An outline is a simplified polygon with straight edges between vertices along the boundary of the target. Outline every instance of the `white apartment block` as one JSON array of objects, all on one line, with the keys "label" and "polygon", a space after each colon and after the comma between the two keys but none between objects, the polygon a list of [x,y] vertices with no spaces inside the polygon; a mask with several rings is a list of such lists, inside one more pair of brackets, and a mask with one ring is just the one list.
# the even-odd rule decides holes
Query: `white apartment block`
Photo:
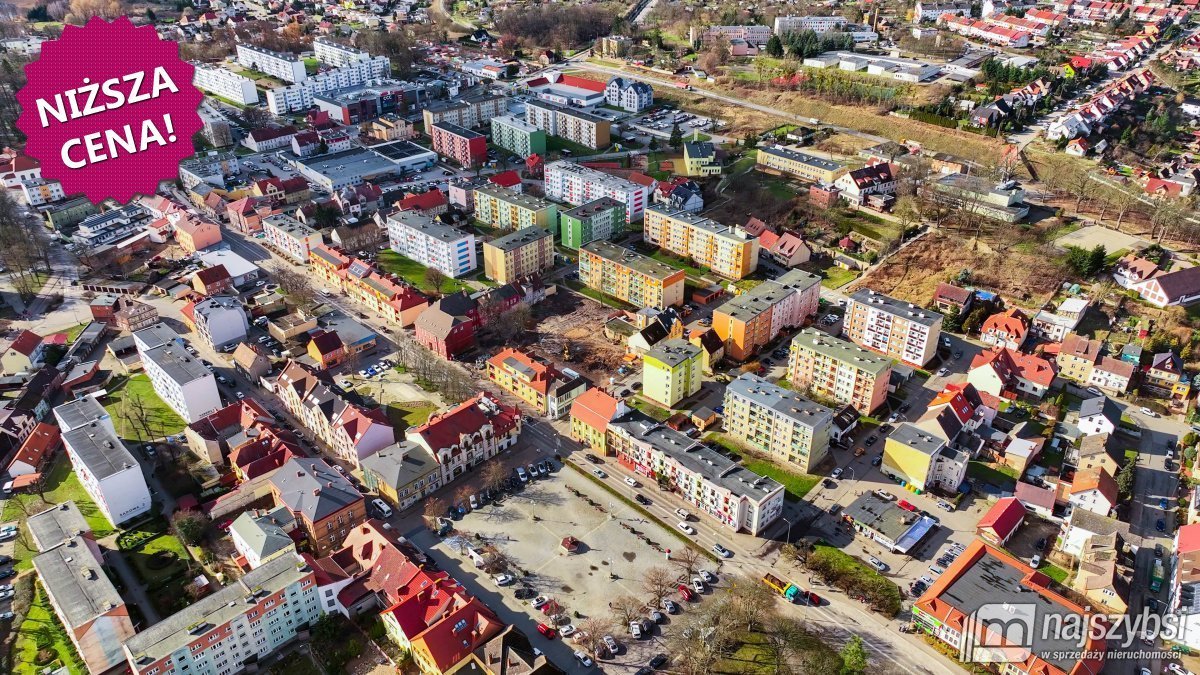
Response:
[{"label": "white apartment block", "polygon": [[314,39],[313,45],[315,57],[322,63],[335,68],[346,66],[361,61],[369,60],[371,56],[367,51],[336,42],[329,38],[320,36]]},{"label": "white apartment block", "polygon": [[214,296],[196,303],[193,307],[194,324],[198,335],[210,347],[218,350],[228,345],[242,342],[246,339],[249,325],[245,311],[237,299],[229,296]]},{"label": "white apartment block", "polygon": [[407,211],[392,214],[387,221],[388,238],[391,249],[425,266],[437,269],[447,276],[456,278],[472,272],[477,266],[475,239],[473,234],[463,232],[414,211]]},{"label": "white apartment block", "polygon": [[[174,342],[148,348],[135,339],[144,369],[149,378],[156,393],[174,410],[190,424],[223,407],[214,375],[180,345]],[[156,330],[154,326],[134,333]]]},{"label": "white apartment block", "polygon": [[724,401],[725,410],[723,425],[729,435],[798,468],[805,473],[811,473],[827,455],[834,414],[833,410],[809,400],[797,393],[771,383],[752,373],[745,373],[727,385]]},{"label": "white apartment block", "polygon": [[291,216],[283,214],[275,214],[263,219],[262,223],[265,236],[265,241],[277,250],[299,264],[307,264],[310,249],[324,242],[321,234]]},{"label": "white apartment block", "polygon": [[197,88],[241,105],[252,105],[258,103],[258,93],[254,82],[248,78],[218,66],[214,66],[193,62],[195,69],[193,83]]},{"label": "white apartment block", "polygon": [[577,206],[605,197],[611,198],[625,205],[626,215],[626,223],[641,221],[647,204],[653,191],[653,186],[643,185],[636,183],[566,161],[561,160],[547,165],[545,169],[545,193],[548,198],[567,202]]},{"label": "white apartment block", "polygon": [[634,80],[630,80],[620,77],[613,77],[607,84],[605,90],[605,101],[608,105],[618,107],[628,112],[639,112],[653,105],[653,89],[646,83]]},{"label": "white apartment block", "polygon": [[21,182],[21,200],[30,207],[35,208],[56,202],[65,198],[65,193],[59,181],[38,178],[31,180]]},{"label": "white apartment block", "polygon": [[124,642],[124,653],[135,675],[227,675],[243,672],[250,662],[265,663],[282,647],[312,627],[324,612],[319,599],[315,572],[298,555],[285,555],[269,561],[224,588],[189,605],[184,609],[141,631]]},{"label": "white apartment block", "polygon": [[448,122],[466,128],[473,129],[488,123],[492,118],[507,115],[507,96],[491,94],[480,94],[482,95],[466,96],[448,101],[437,101],[426,106],[422,113],[425,129],[430,129],[435,123]]},{"label": "white apartment block", "polygon": [[938,345],[943,317],[938,313],[884,295],[871,290],[860,290],[852,295],[844,324],[844,330],[851,341],[863,347],[890,357],[911,366],[922,367],[934,356]]},{"label": "white apartment block", "polygon": [[296,83],[304,81],[307,76],[303,60],[299,56],[289,53],[279,52],[251,45],[239,44],[236,49],[237,61],[241,66],[264,73],[272,77],[288,82]]},{"label": "white apartment block", "polygon": [[53,411],[63,434],[63,442],[74,469],[84,487],[103,514],[114,526],[128,521],[149,511],[151,507],[151,496],[140,465],[122,442],[107,411],[94,398],[88,397],[57,406]]},{"label": "white apartment block", "polygon": [[318,74],[286,87],[279,87],[265,91],[269,110],[276,116],[306,110],[314,104],[314,96],[331,90],[361,85],[373,80],[385,78],[391,73],[391,62],[386,56],[378,56]]},{"label": "white apartment block", "polygon": [[809,30],[819,34],[842,29],[850,22],[843,16],[776,16],[774,23],[774,34],[781,36]]}]

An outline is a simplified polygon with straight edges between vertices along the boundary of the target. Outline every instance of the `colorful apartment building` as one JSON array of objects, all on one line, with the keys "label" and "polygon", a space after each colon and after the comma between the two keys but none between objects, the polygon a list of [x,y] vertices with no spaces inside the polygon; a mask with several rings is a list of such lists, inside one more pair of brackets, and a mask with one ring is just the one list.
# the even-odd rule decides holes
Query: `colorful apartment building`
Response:
[{"label": "colorful apartment building", "polygon": [[606,241],[594,241],[579,248],[579,278],[585,286],[640,308],[648,307],[660,309],[683,304],[684,298],[686,272]]},{"label": "colorful apartment building", "polygon": [[1177,401],[1185,401],[1190,393],[1190,381],[1183,369],[1183,362],[1173,351],[1154,354],[1149,365],[1145,367],[1141,387],[1152,395]]},{"label": "colorful apartment building", "polygon": [[531,275],[538,274],[551,270],[554,265],[554,238],[551,231],[535,227],[529,227],[483,243],[484,271],[486,277],[501,284],[506,284]]},{"label": "colorful apartment building", "polygon": [[412,326],[418,315],[430,305],[430,300],[411,286],[395,277],[384,273],[370,263],[347,255],[339,249],[321,244],[310,251],[309,268],[315,278],[327,287],[344,293],[357,304],[392,323],[404,327]]},{"label": "colorful apartment building", "polygon": [[607,431],[609,423],[613,420],[628,413],[629,409],[622,400],[614,397],[602,389],[593,387],[586,390],[573,401],[570,414],[571,420],[571,437],[585,446],[607,456]]},{"label": "colorful apartment building", "polygon": [[482,166],[487,160],[487,143],[484,135],[453,123],[443,121],[434,124],[429,130],[431,138],[431,146],[434,152],[453,161],[466,168],[474,168]]},{"label": "colorful apartment building", "polygon": [[606,148],[611,143],[611,121],[574,108],[569,108],[541,101],[531,101],[526,102],[526,123],[552,136],[556,136],[592,149]]},{"label": "colorful apartment building", "polygon": [[324,242],[322,235],[290,215],[276,214],[263,218],[261,223],[266,243],[294,262],[304,264],[308,261],[310,249]]},{"label": "colorful apartment building", "polygon": [[609,197],[604,197],[560,213],[561,242],[564,247],[577,250],[582,246],[596,240],[613,240],[623,234],[626,220],[624,205]]},{"label": "colorful apartment building", "polygon": [[643,395],[653,401],[669,408],[674,406],[680,401],[699,392],[702,382],[701,371],[702,351],[700,347],[682,339],[668,339],[658,343],[643,358]]},{"label": "colorful apartment building", "polygon": [[657,183],[653,180],[635,182],[567,161],[560,160],[546,165],[544,172],[545,193],[547,198],[579,206],[607,196],[624,205],[626,223],[638,222],[642,220],[645,208],[649,203]]},{"label": "colorful apartment building", "polygon": [[725,394],[723,427],[729,436],[772,456],[795,466],[804,473],[811,473],[824,458],[828,451],[834,411],[810,400],[793,391],[774,384],[752,373],[744,373],[727,385]]},{"label": "colorful apartment building", "polygon": [[967,453],[951,448],[950,443],[946,438],[923,427],[906,422],[898,425],[886,439],[880,471],[885,475],[900,483],[906,489],[920,494],[935,487],[950,492],[956,491],[965,479],[969,457]]},{"label": "colorful apartment building", "polygon": [[535,154],[544,156],[546,152],[546,132],[520,118],[510,115],[491,118],[492,142],[496,147],[505,149],[522,158]]},{"label": "colorful apartment building", "polygon": [[725,345],[725,357],[742,362],[753,356],[785,330],[802,326],[817,313],[820,291],[820,277],[801,270],[790,270],[775,280],[769,280],[727,301],[713,311],[712,327]]},{"label": "colorful apartment building", "polygon": [[569,412],[572,403],[587,387],[587,381],[578,374],[568,369],[559,369],[553,364],[533,354],[513,349],[507,347],[487,361],[487,377],[536,409],[541,414],[551,419],[561,418]]},{"label": "colorful apartment building", "polygon": [[677,255],[691,258],[699,265],[710,269],[721,276],[732,279],[741,279],[757,270],[759,255],[759,241],[739,227],[730,227],[686,211],[672,209],[658,204],[645,209],[643,240]]},{"label": "colorful apartment building", "polygon": [[787,380],[794,386],[810,390],[815,394],[853,407],[863,414],[869,414],[885,403],[892,371],[892,360],[812,328],[805,328],[793,338],[790,345]]},{"label": "colorful apartment building", "polygon": [[495,185],[484,185],[473,190],[474,206],[474,217],[484,223],[502,229],[520,229],[534,227],[545,229],[553,235],[558,219],[558,206],[546,200]]},{"label": "colorful apartment building", "polygon": [[508,98],[501,94],[484,94],[480,95],[464,96],[451,101],[438,101],[425,106],[422,112],[424,129],[429,129],[439,122],[449,122],[465,128],[476,128],[485,124],[494,117],[505,115],[507,111]]},{"label": "colorful apartment building", "polygon": [[781,147],[760,147],[757,152],[756,169],[769,173],[782,174],[795,177],[808,182],[824,184],[832,184],[848,170],[840,164],[805,153]]},{"label": "colorful apartment building", "polygon": [[677,172],[681,175],[692,177],[703,177],[720,175],[722,171],[722,165],[718,159],[715,146],[711,142],[691,141],[683,144],[683,164]]},{"label": "colorful apartment building", "polygon": [[943,316],[927,309],[889,297],[871,290],[861,290],[851,295],[851,302],[844,321],[844,330],[851,341],[863,347],[890,357],[907,365],[922,367],[933,357],[938,346]]}]

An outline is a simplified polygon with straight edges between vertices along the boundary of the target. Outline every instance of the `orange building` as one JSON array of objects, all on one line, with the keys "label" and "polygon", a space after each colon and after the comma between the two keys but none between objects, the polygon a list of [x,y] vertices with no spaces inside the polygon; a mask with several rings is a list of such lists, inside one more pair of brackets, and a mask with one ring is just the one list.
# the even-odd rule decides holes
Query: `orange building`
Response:
[{"label": "orange building", "polygon": [[309,253],[309,269],[327,286],[346,293],[353,301],[390,322],[403,327],[412,326],[420,313],[430,306],[430,301],[413,287],[393,276],[385,274],[369,263],[349,256],[339,249],[322,244],[311,249]]}]

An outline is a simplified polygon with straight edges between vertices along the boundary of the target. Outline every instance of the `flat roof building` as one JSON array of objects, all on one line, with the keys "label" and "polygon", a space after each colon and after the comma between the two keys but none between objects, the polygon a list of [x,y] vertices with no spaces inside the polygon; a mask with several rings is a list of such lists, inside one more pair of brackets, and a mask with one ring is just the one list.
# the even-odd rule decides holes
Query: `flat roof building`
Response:
[{"label": "flat roof building", "polygon": [[683,304],[686,272],[607,241],[594,241],[580,247],[579,260],[580,280],[588,287],[640,308],[651,307],[660,309]]}]

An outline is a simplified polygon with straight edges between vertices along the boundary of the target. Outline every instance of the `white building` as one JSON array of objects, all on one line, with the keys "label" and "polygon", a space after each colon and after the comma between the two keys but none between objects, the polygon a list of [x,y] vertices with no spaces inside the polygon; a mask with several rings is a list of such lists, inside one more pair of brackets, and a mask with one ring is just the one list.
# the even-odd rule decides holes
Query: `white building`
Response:
[{"label": "white building", "polygon": [[263,219],[262,224],[266,242],[283,254],[299,264],[307,264],[310,249],[324,242],[321,234],[291,216],[283,214],[275,214]]},{"label": "white building", "polygon": [[184,347],[175,342],[151,346],[144,340],[139,340],[137,336],[148,331],[159,331],[161,324],[134,333],[135,339],[145,372],[149,377],[156,393],[174,410],[190,424],[218,410],[222,405],[214,375],[201,362],[186,351]]},{"label": "white building", "polygon": [[333,90],[362,85],[374,80],[385,78],[390,74],[391,66],[390,60],[382,55],[317,74],[289,86],[266,90],[266,98],[270,111],[277,116],[309,109],[314,103],[314,95],[323,93]]},{"label": "white building", "polygon": [[942,65],[907,58],[842,51],[844,52],[827,52],[805,59],[802,63],[805,67],[818,68],[834,68],[851,72],[864,72],[868,74],[910,83],[919,83],[934,79],[942,72]]},{"label": "white building", "polygon": [[59,181],[37,178],[32,180],[22,181],[21,186],[21,199],[26,205],[35,208],[56,202],[65,198],[65,193]]},{"label": "white building", "polygon": [[463,232],[434,219],[411,210],[392,214],[387,221],[388,238],[391,249],[425,266],[437,269],[447,276],[456,278],[472,272],[477,266],[475,239],[473,234]]},{"label": "white building", "polygon": [[258,103],[258,93],[254,82],[250,79],[221,67],[194,62],[195,69],[193,83],[198,88],[202,90],[241,105],[252,105]]},{"label": "white building", "polygon": [[645,207],[649,202],[654,186],[636,183],[566,161],[561,160],[547,165],[545,169],[545,193],[548,198],[567,202],[577,206],[605,197],[611,198],[625,205],[627,223],[642,220]]},{"label": "white building", "polygon": [[218,350],[228,345],[242,342],[246,339],[249,325],[245,311],[237,299],[229,296],[214,296],[196,303],[192,309],[197,334],[210,347]]},{"label": "white building", "polygon": [[223,265],[230,276],[234,286],[242,286],[263,276],[262,269],[254,263],[228,249],[208,249],[200,251],[196,254],[205,268]]},{"label": "white building", "polygon": [[605,101],[608,105],[617,107],[628,112],[639,112],[652,106],[654,101],[653,90],[648,84],[634,80],[629,80],[618,76],[610,79],[605,88]]},{"label": "white building", "polygon": [[88,397],[58,406],[53,411],[63,435],[63,442],[74,469],[84,487],[103,514],[114,526],[128,521],[149,511],[151,507],[151,496],[140,465],[119,438],[108,412],[94,398]]},{"label": "white building", "polygon": [[371,60],[369,52],[347,45],[339,43],[325,36],[317,36],[313,42],[314,54],[317,59],[328,66],[338,68],[362,61]]},{"label": "white building", "polygon": [[774,34],[780,36],[810,30],[819,34],[842,29],[849,23],[845,17],[838,15],[832,16],[776,16],[774,23]]},{"label": "white building", "polygon": [[806,473],[812,473],[827,454],[834,414],[833,410],[807,399],[795,392],[771,383],[752,373],[745,373],[729,383],[725,393],[724,403],[725,409],[723,425],[729,435],[762,451],[781,461],[785,461]]},{"label": "white building", "polygon": [[853,294],[851,304],[847,311],[843,329],[851,341],[862,347],[872,350],[913,366],[922,367],[932,359],[937,349],[943,319],[942,315],[884,295],[865,288]]},{"label": "white building", "polygon": [[272,77],[288,82],[296,83],[304,81],[307,76],[304,62],[299,56],[289,53],[279,52],[252,45],[238,44],[236,49],[237,61],[241,66],[264,73]]}]

